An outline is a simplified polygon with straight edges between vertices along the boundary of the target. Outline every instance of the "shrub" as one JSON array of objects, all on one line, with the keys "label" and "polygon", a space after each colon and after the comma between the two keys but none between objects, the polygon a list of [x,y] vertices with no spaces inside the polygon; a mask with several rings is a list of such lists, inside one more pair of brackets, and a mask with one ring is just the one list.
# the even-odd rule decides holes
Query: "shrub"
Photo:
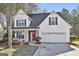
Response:
[{"label": "shrub", "polygon": [[39,36],[34,39],[39,42],[41,39],[41,37]]},{"label": "shrub", "polygon": [[4,41],[5,40],[8,40],[8,34],[6,32],[3,36]]}]

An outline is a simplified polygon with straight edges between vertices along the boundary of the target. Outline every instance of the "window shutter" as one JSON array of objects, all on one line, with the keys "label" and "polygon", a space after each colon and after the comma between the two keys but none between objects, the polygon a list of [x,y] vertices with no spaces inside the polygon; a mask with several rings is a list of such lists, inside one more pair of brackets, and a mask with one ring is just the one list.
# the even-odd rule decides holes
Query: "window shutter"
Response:
[{"label": "window shutter", "polygon": [[51,17],[49,17],[49,25],[51,25]]},{"label": "window shutter", "polygon": [[26,18],[25,20],[25,27],[26,25]]},{"label": "window shutter", "polygon": [[15,32],[13,30],[13,34],[12,37],[15,38]]},{"label": "window shutter", "polygon": [[16,26],[18,26],[18,20],[16,20]]},{"label": "window shutter", "polygon": [[58,20],[56,16],[56,26],[58,24],[57,20]]}]

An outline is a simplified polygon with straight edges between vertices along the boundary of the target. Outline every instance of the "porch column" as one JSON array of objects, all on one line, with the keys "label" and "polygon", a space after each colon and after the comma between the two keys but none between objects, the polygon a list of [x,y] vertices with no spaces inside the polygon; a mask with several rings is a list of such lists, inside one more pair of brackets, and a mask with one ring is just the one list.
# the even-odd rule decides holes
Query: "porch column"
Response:
[{"label": "porch column", "polygon": [[39,36],[39,30],[37,28],[36,33],[36,37]]},{"label": "porch column", "polygon": [[26,30],[25,33],[24,38],[26,43],[27,42],[29,41],[28,34],[28,30]]}]

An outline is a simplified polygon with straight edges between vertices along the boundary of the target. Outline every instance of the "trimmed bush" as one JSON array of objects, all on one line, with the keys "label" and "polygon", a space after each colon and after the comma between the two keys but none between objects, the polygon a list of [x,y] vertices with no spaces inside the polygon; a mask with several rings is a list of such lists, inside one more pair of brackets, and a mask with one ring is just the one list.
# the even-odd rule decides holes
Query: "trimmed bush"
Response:
[{"label": "trimmed bush", "polygon": [[40,41],[41,39],[41,37],[39,36],[34,39]]}]

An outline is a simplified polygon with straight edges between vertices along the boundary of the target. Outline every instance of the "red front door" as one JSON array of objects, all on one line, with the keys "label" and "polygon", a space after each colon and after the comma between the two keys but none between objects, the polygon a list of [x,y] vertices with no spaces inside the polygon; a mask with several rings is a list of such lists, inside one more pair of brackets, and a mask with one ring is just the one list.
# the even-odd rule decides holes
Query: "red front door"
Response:
[{"label": "red front door", "polygon": [[32,39],[34,42],[36,35],[36,31],[34,32],[32,32]]}]

